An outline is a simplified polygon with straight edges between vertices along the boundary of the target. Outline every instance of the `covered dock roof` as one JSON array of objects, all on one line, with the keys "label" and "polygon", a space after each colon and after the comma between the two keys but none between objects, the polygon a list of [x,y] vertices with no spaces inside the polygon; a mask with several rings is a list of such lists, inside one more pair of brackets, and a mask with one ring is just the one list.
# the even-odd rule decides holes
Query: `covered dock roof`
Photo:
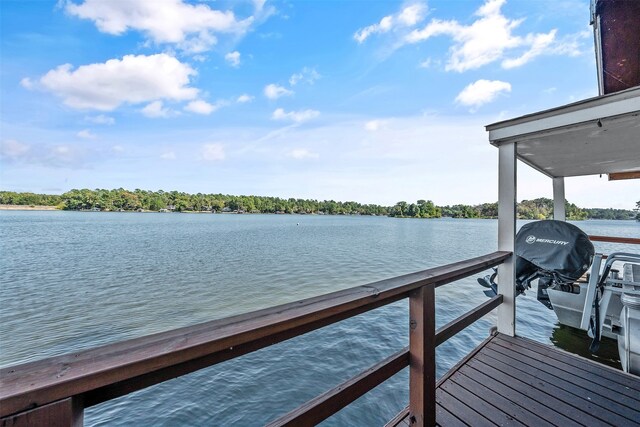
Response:
[{"label": "covered dock roof", "polygon": [[588,99],[567,105],[496,123],[486,126],[491,144],[498,146],[505,143],[516,142],[516,154],[517,158],[539,171],[553,178],[600,174],[609,174],[612,180],[615,175],[619,178],[632,177],[640,173],[640,86],[623,91]]}]

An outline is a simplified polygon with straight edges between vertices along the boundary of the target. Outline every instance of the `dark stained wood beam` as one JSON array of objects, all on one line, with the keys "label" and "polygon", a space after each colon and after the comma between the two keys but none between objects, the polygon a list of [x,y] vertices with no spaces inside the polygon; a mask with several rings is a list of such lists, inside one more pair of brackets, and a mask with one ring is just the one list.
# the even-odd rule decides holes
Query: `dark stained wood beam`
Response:
[{"label": "dark stained wood beam", "polygon": [[640,244],[640,238],[621,237],[601,236],[593,235],[589,235],[589,239],[592,241],[597,241],[613,243],[632,244]]},{"label": "dark stained wood beam", "polygon": [[268,424],[267,427],[296,426],[314,426],[337,412],[398,372],[409,365],[409,348],[407,347],[373,366],[356,376],[304,404],[280,418]]},{"label": "dark stained wood beam", "polygon": [[435,331],[435,289],[431,286],[425,286],[411,293],[409,300],[410,322],[409,338],[410,346],[409,393],[409,418],[411,425],[418,427],[435,427],[436,419],[436,397],[435,392],[436,388],[435,355],[436,342]]},{"label": "dark stained wood beam", "polygon": [[83,424],[83,404],[80,398],[72,397],[45,405],[11,416],[1,419],[1,427],[31,427],[36,426],[59,427],[81,427]]},{"label": "dark stained wood beam", "polygon": [[608,180],[610,181],[617,180],[636,179],[640,179],[640,170],[638,171],[622,172],[616,173],[612,173],[608,174]]},{"label": "dark stained wood beam", "polygon": [[437,330],[435,340],[436,346],[441,344],[490,312],[501,304],[503,300],[503,296],[500,294],[490,299],[474,309],[453,320]]}]

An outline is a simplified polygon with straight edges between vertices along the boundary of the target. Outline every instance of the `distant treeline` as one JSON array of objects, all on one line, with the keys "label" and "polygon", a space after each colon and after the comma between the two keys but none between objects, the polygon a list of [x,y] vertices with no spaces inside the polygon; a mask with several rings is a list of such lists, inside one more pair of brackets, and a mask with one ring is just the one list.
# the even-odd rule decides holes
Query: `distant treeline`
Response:
[{"label": "distant treeline", "polygon": [[[111,190],[101,189],[74,189],[60,195],[54,195],[0,191],[0,204],[13,205],[37,205],[54,206],[62,210],[140,211],[211,212],[281,213],[294,214],[323,214],[372,215],[399,217],[432,218],[446,217],[459,218],[498,218],[498,202],[476,205],[468,205],[436,206],[431,200],[419,200],[415,203],[399,202],[390,207],[372,204],[363,204],[351,201],[346,202],[258,196],[238,196],[218,194],[192,194],[175,191],[148,191],[138,189],[131,191],[120,188]],[[594,208],[579,208],[575,204],[567,202],[566,207],[567,218],[572,220],[593,219],[640,219],[640,202],[637,203],[636,214],[633,210]],[[546,198],[539,198],[532,200],[524,200],[518,204],[518,217],[522,219],[550,219],[553,214],[553,200]]]},{"label": "distant treeline", "polygon": [[59,195],[49,195],[0,191],[0,204],[23,205],[40,205],[55,206],[63,210],[77,210],[132,211],[140,210],[153,211],[198,212],[209,211],[222,212],[273,213],[306,213],[388,215],[388,208],[383,206],[353,202],[322,201],[290,198],[286,199],[275,197],[253,196],[238,196],[218,194],[192,194],[175,191],[147,191],[138,189],[131,191],[120,188],[112,190],[100,189],[93,190],[85,189],[75,189]]}]

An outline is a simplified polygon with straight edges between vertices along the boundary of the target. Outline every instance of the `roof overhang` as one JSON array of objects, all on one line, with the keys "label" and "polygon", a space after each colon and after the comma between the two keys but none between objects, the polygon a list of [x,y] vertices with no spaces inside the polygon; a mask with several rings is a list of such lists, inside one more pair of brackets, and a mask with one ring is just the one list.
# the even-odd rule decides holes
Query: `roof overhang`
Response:
[{"label": "roof overhang", "polygon": [[498,146],[505,143],[516,142],[516,153],[518,158],[535,169],[551,177],[565,177],[600,174],[623,173],[640,171],[640,86],[623,91],[593,98],[552,109],[489,125],[486,127],[491,144]]}]

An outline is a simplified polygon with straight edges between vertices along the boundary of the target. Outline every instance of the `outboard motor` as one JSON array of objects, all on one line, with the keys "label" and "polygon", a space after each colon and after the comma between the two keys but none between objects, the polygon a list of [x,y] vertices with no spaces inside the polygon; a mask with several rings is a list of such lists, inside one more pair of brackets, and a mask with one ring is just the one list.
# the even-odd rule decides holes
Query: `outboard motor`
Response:
[{"label": "outboard motor", "polygon": [[[544,220],[525,224],[516,235],[515,243],[516,265],[516,290],[518,296],[531,286],[532,280],[539,279],[537,299],[551,310],[552,308],[547,292],[547,288],[552,288],[568,292],[572,292],[573,283],[587,271],[593,260],[594,248],[587,235],[577,227],[564,221],[550,220]],[[494,280],[495,274],[477,280],[480,284],[491,289],[484,292],[489,296],[497,294],[497,285]]]}]

